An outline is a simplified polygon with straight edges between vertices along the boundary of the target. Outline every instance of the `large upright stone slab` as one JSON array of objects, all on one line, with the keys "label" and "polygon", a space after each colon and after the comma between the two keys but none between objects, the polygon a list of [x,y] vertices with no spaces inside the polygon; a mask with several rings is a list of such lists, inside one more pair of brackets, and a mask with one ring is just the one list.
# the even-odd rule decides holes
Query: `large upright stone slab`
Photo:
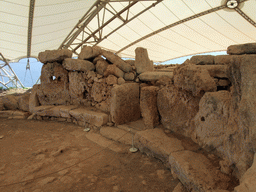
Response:
[{"label": "large upright stone slab", "polygon": [[170,153],[169,160],[170,165],[172,170],[177,176],[181,182],[189,191],[204,192],[214,190],[227,190],[230,184],[230,178],[226,175],[220,172],[217,167],[214,167],[213,165],[204,155],[190,151],[184,150],[186,151],[181,151]]},{"label": "large upright stone slab", "polygon": [[227,48],[227,53],[231,55],[235,55],[250,54],[256,54],[256,43],[248,43],[246,44],[242,44],[232,45]]},{"label": "large upright stone slab", "polygon": [[154,70],[153,63],[149,58],[148,56],[147,49],[141,47],[137,47],[135,50],[135,62],[136,72],[139,74],[144,73],[142,72],[152,71]]},{"label": "large upright stone slab", "polygon": [[63,49],[61,50],[47,50],[43,52],[40,52],[38,56],[39,61],[45,64],[45,63],[52,62],[61,62],[66,58],[71,58],[72,56],[72,51],[67,49]]},{"label": "large upright stone slab", "polygon": [[81,50],[80,54],[78,55],[78,59],[82,59],[81,60],[94,58],[100,55],[101,55],[102,51],[100,47],[96,46],[90,47],[92,46],[86,46],[85,44]]},{"label": "large upright stone slab", "polygon": [[85,60],[77,59],[74,59],[68,58],[64,60],[63,65],[64,68],[69,71],[84,71],[82,72],[90,71],[94,71],[95,67],[94,64],[89,61]]},{"label": "large upright stone slab", "polygon": [[126,83],[124,84],[115,86],[112,90],[111,93],[111,98],[110,113],[112,122],[113,122],[118,125],[119,124],[123,124],[127,122],[134,121],[140,118],[140,103],[139,94],[140,96],[139,89],[139,84],[135,83]]},{"label": "large upright stone slab", "polygon": [[169,129],[173,131],[184,135],[190,137],[193,130],[192,121],[199,109],[199,105],[200,97],[194,97],[191,93],[184,91],[181,90],[172,85],[168,86],[170,87],[165,87],[161,89],[158,93],[157,100],[158,110],[160,114],[161,118],[161,121],[165,128]]},{"label": "large upright stone slab", "polygon": [[161,129],[152,129],[143,131],[139,131],[135,134],[134,141],[136,147],[140,149],[140,151],[147,153],[149,155],[156,157],[162,161],[166,163],[168,160],[170,154],[175,152],[184,150],[184,148],[182,145],[181,141],[176,138],[171,138],[166,135]]},{"label": "large upright stone slab", "polygon": [[159,89],[158,87],[152,86],[147,86],[142,88],[141,87],[140,102],[140,106],[143,119],[145,126],[146,129],[150,129],[155,127],[155,126],[159,124],[159,115],[157,105],[157,96]]},{"label": "large upright stone slab", "polygon": [[109,51],[103,51],[102,54],[104,57],[112,63],[114,64],[120,69],[125,72],[129,72],[133,70],[132,69],[131,65],[122,60],[122,59],[113,53]]},{"label": "large upright stone slab", "polygon": [[30,113],[34,113],[36,111],[35,108],[40,105],[37,93],[40,88],[41,85],[39,84],[35,84],[32,89],[29,99],[29,111]]},{"label": "large upright stone slab", "polygon": [[85,87],[86,87],[85,75],[84,73],[74,72],[69,72],[69,92],[71,97],[71,101],[73,99],[83,99],[84,96],[85,98],[84,92],[86,91]]}]

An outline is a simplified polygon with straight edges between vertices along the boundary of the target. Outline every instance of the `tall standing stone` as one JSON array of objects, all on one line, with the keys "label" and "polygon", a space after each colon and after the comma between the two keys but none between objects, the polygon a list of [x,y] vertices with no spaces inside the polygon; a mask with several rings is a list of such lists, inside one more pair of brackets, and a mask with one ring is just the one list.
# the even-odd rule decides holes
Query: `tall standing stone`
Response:
[{"label": "tall standing stone", "polygon": [[157,107],[157,95],[159,88],[154,86],[146,86],[148,87],[144,87],[141,89],[140,102],[140,106],[143,119],[144,123],[146,128],[154,128],[159,122],[159,115]]},{"label": "tall standing stone", "polygon": [[126,84],[119,85],[114,87],[111,92],[111,100],[110,113],[112,121],[113,122],[118,125],[119,124],[123,124],[127,122],[138,120],[140,117],[140,109],[139,88],[139,84],[135,83],[124,83]]},{"label": "tall standing stone", "polygon": [[135,63],[136,71],[139,75],[140,74],[147,71],[153,71],[154,67],[153,66],[153,62],[151,61],[150,60],[148,56],[147,49],[141,47],[137,47],[139,48],[136,48],[135,53],[136,54],[135,59]]}]

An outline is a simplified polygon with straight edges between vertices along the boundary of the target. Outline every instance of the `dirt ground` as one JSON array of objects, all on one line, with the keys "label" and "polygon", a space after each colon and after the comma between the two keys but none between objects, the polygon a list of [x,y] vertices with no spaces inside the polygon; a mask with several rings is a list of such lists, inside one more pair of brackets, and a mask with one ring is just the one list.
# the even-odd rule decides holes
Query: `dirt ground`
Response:
[{"label": "dirt ground", "polygon": [[20,120],[11,120],[0,118],[0,192],[80,192],[84,191],[89,192],[93,191],[104,192],[144,192],[172,192],[174,188],[178,183],[178,180],[173,178],[170,171],[158,160],[147,156],[139,152],[130,154],[128,145],[124,153],[119,153],[103,148],[87,139],[82,127],[72,124],[67,123],[50,121]]}]

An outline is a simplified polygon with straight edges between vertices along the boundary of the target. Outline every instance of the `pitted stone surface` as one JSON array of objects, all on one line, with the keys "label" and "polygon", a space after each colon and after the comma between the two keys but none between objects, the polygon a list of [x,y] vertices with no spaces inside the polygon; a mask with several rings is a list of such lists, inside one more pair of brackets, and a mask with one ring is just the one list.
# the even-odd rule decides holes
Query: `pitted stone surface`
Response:
[{"label": "pitted stone surface", "polygon": [[168,77],[172,79],[173,77],[173,72],[168,72],[152,71],[148,71],[150,72],[145,72],[140,74],[139,77],[140,80],[143,81],[154,81],[158,80],[163,77],[165,76]]},{"label": "pitted stone surface", "polygon": [[39,61],[45,64],[45,63],[52,62],[61,62],[66,58],[71,58],[72,56],[72,51],[67,49],[63,49],[61,50],[47,50],[43,52],[40,52],[38,56]]},{"label": "pitted stone surface", "polygon": [[95,70],[95,68],[94,64],[89,61],[85,60],[77,59],[68,58],[64,60],[63,65],[64,68],[69,71],[81,71],[85,72],[87,71],[91,71]]},{"label": "pitted stone surface", "polygon": [[134,141],[136,147],[140,149],[140,151],[144,152],[148,154],[158,158],[164,162],[168,162],[169,155],[172,153],[179,151],[183,151],[184,149],[180,140],[173,138],[168,137],[161,129],[155,128],[157,129],[153,129],[142,131],[140,131],[135,134]]},{"label": "pitted stone surface", "polygon": [[256,54],[256,43],[246,43],[248,44],[244,44],[232,45],[227,48],[227,53],[230,55],[235,55],[250,54]]}]

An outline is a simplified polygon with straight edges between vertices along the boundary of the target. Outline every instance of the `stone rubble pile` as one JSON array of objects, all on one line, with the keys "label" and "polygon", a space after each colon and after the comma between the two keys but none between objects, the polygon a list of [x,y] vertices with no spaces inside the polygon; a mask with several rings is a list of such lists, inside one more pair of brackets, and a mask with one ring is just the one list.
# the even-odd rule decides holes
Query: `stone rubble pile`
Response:
[{"label": "stone rubble pile", "polygon": [[[218,189],[227,190],[225,183],[230,175],[242,180],[241,186],[236,188],[236,192],[242,191],[246,182],[250,182],[250,186],[255,185],[247,175],[254,174],[251,167],[256,149],[256,81],[255,77],[256,71],[256,44],[244,44],[228,46],[228,55],[214,56],[207,55],[199,56],[194,56],[180,65],[154,66],[148,57],[147,50],[140,47],[135,50],[136,55],[135,60],[123,60],[115,54],[97,47],[84,46],[77,58],[73,60],[71,50],[57,50],[41,52],[38,59],[44,63],[41,74],[41,85],[34,85],[31,93],[18,99],[11,96],[0,98],[0,114],[14,114],[13,110],[19,109],[34,114],[28,119],[68,121],[84,126],[93,126],[100,127],[106,125],[119,125],[143,118],[146,131],[136,133],[135,138],[135,143],[140,150],[150,153],[169,164],[184,186],[189,190],[201,191]],[[206,158],[189,151],[184,150],[175,139],[165,138],[163,134],[157,131],[152,137],[153,129],[161,122],[166,129],[190,138],[204,149],[221,158],[220,165],[220,170],[211,169],[212,173],[208,180],[202,181],[194,180],[194,177],[203,177],[194,171],[202,169],[206,175],[207,166],[211,166]],[[205,167],[199,167],[192,162],[201,159]],[[157,134],[159,142],[155,145],[150,141],[156,139]],[[219,176],[223,179],[213,179]]]}]

